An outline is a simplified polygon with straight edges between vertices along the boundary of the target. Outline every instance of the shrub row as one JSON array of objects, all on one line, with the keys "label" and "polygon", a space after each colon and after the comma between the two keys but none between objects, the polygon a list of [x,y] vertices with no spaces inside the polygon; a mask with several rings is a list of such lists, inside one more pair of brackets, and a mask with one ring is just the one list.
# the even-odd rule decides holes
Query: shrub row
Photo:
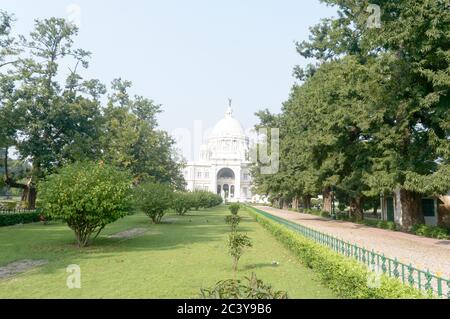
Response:
[{"label": "shrub row", "polygon": [[210,208],[218,205],[222,203],[222,198],[218,195],[206,191],[184,192],[173,192],[172,188],[168,185],[155,183],[146,183],[139,185],[135,191],[135,203],[137,208],[141,210],[152,219],[153,223],[161,223],[162,218],[169,209],[175,210],[177,214],[182,215],[186,214],[189,210],[193,209],[197,210],[201,208]]},{"label": "shrub row", "polygon": [[303,213],[308,214],[309,214],[325,218],[330,218],[331,216],[331,214],[325,211],[320,210],[307,209],[303,210]]},{"label": "shrub row", "polygon": [[443,240],[449,239],[450,235],[450,233],[448,229],[440,227],[426,225],[424,224],[416,224],[411,230],[411,232],[419,236],[421,236],[438,239]]},{"label": "shrub row", "polygon": [[29,223],[36,222],[40,221],[40,213],[36,211],[29,211],[31,212],[9,213],[4,213],[0,214],[0,226],[9,226],[19,224],[24,224]]},{"label": "shrub row", "polygon": [[404,285],[397,280],[384,275],[381,276],[380,284],[379,288],[372,288],[368,283],[371,273],[365,266],[353,260],[340,255],[289,229],[253,212],[249,209],[252,216],[254,216],[259,223],[270,232],[282,243],[288,248],[307,266],[315,271],[319,276],[322,282],[336,293],[339,297],[357,299],[381,299],[385,298],[390,299],[396,299],[403,298],[412,299],[425,297],[420,291]]},{"label": "shrub row", "polygon": [[172,207],[178,215],[185,215],[188,211],[193,209],[198,210],[201,208],[211,208],[220,205],[222,202],[222,197],[213,193],[205,191],[196,191],[192,192],[177,192],[173,194],[172,203]]},{"label": "shrub row", "polygon": [[397,227],[395,223],[390,221],[380,220],[363,220],[357,223],[363,224],[367,226],[373,227],[390,230],[395,231],[397,230]]}]

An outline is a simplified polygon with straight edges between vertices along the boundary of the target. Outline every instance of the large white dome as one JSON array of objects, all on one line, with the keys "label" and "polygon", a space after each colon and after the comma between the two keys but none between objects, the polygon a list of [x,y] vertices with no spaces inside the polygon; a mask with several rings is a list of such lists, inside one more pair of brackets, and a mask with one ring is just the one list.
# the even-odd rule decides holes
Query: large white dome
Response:
[{"label": "large white dome", "polygon": [[230,105],[227,111],[224,118],[217,123],[213,129],[209,137],[206,149],[202,151],[201,159],[205,160],[236,160],[245,161],[248,153],[248,139],[242,126],[239,121],[234,118],[232,110]]},{"label": "large white dome", "polygon": [[245,138],[245,133],[243,128],[239,121],[234,118],[231,107],[229,107],[227,113],[226,111],[225,117],[218,122],[213,129],[210,135],[210,138],[221,138],[232,137]]}]

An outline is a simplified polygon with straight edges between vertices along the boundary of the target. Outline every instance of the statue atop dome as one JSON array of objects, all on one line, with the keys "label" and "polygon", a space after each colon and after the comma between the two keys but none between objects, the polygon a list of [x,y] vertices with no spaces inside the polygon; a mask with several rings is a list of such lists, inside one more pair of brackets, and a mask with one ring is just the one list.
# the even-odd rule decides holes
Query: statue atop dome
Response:
[{"label": "statue atop dome", "polygon": [[232,99],[230,98],[228,98],[228,102],[229,102],[228,108],[226,112],[226,116],[231,117],[233,116],[233,110],[231,104],[232,106]]}]

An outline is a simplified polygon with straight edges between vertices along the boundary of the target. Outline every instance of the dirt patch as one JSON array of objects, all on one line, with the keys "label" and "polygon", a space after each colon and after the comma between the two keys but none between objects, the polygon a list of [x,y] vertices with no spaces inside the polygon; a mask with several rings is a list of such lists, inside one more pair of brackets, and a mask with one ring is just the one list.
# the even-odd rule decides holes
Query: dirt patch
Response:
[{"label": "dirt patch", "polygon": [[149,230],[145,228],[134,228],[132,229],[131,229],[124,231],[108,236],[108,238],[128,239],[137,237],[147,232]]},{"label": "dirt patch", "polygon": [[23,273],[31,269],[38,267],[47,263],[49,261],[45,260],[33,260],[25,259],[27,260],[22,260],[16,261],[6,265],[7,266],[0,267],[0,279],[11,277],[18,274]]}]

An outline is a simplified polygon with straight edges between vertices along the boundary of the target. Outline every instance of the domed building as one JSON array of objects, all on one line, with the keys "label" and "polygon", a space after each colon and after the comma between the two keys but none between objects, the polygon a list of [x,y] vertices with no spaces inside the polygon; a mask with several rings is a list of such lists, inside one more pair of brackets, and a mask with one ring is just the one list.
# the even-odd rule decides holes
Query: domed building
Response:
[{"label": "domed building", "polygon": [[224,117],[217,123],[209,136],[206,144],[201,147],[200,161],[196,162],[189,162],[184,171],[184,176],[187,183],[187,189],[191,191],[198,190],[204,190],[214,192],[231,202],[246,202],[251,200],[252,196],[250,188],[251,184],[251,179],[249,169],[250,164],[249,157],[249,139],[239,121],[233,117],[233,111],[230,104]]}]

